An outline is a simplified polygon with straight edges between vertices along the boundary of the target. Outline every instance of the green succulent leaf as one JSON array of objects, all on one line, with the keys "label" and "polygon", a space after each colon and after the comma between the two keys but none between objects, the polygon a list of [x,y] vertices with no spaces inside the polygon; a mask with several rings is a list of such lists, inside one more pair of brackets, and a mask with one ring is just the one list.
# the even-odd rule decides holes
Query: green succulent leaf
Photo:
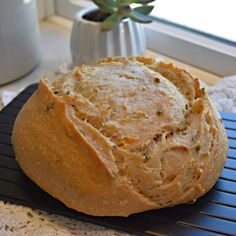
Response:
[{"label": "green succulent leaf", "polygon": [[122,17],[120,18],[124,17],[127,17],[132,10],[130,6],[126,5],[128,6],[120,6],[117,12],[117,14],[118,14]]},{"label": "green succulent leaf", "polygon": [[156,0],[120,0],[120,4],[123,5],[129,5],[134,3],[141,4],[147,4],[152,2]]},{"label": "green succulent leaf", "polygon": [[133,0],[133,3],[142,4],[146,4],[156,1],[154,0]]},{"label": "green succulent leaf", "polygon": [[121,16],[115,13],[106,18],[106,20],[102,23],[101,30],[104,31],[108,31],[114,27],[115,25],[119,24],[120,20],[121,20]]},{"label": "green succulent leaf", "polygon": [[109,5],[113,7],[119,7],[120,3],[120,0],[106,0],[104,1],[106,5]]},{"label": "green succulent leaf", "polygon": [[[102,31],[107,31],[111,29],[116,25],[120,23],[120,20],[127,17],[134,21],[141,23],[148,23],[152,22],[152,19],[148,16],[151,12],[155,6],[152,6],[146,5],[156,0],[92,0],[98,7],[99,8],[99,12],[98,13],[102,16],[103,16],[102,20],[105,19],[101,26]],[[137,7],[136,7],[132,9],[131,5],[135,3],[141,5]],[[108,14],[109,16],[105,18]]]},{"label": "green succulent leaf", "polygon": [[155,6],[145,5],[144,6],[140,6],[133,9],[133,11],[140,13],[144,15],[146,15],[150,14],[154,7]]},{"label": "green succulent leaf", "polygon": [[138,12],[133,10],[133,11],[129,13],[130,20],[131,19],[134,21],[141,23],[151,23],[152,21],[153,20],[149,17]]},{"label": "green succulent leaf", "polygon": [[104,12],[113,14],[115,11],[115,9],[111,6],[113,5],[106,4],[106,1],[104,0],[93,0],[94,3],[98,6],[100,10]]},{"label": "green succulent leaf", "polygon": [[127,6],[128,4],[128,6],[133,3],[134,3],[134,0],[120,0],[120,5],[123,6]]},{"label": "green succulent leaf", "polygon": [[108,13],[114,14],[113,13],[115,12],[115,9],[113,7],[106,5],[102,6],[100,6],[101,11]]}]

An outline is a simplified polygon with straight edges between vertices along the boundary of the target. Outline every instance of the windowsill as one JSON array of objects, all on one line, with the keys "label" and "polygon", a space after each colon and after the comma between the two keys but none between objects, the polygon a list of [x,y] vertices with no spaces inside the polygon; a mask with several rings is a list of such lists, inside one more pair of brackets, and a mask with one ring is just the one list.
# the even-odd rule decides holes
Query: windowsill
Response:
[{"label": "windowsill", "polygon": [[[145,28],[148,48],[163,54],[192,66],[221,77],[230,76],[236,74],[236,47],[232,45],[228,45],[222,41],[218,41],[211,37],[207,37],[203,34],[199,34],[193,31],[185,29],[169,23],[162,19],[155,20],[150,24],[145,25]],[[60,0],[55,0],[56,6],[53,14],[73,20],[73,16],[80,10],[90,7],[95,6],[92,1],[82,0],[72,0],[68,1]],[[212,83],[210,78],[209,83]]]},{"label": "windowsill", "polygon": [[177,60],[173,58],[167,56],[160,53],[155,52],[150,50],[147,50],[145,55],[147,56],[154,57],[158,57],[164,60],[164,61],[172,63],[178,66],[183,68],[191,73],[191,74],[200,79],[209,85],[214,85],[217,81],[221,79],[222,78],[218,76],[205,71],[198,68]]},{"label": "windowsill", "polygon": [[[71,63],[70,50],[70,36],[72,21],[56,16],[52,16],[46,21],[40,21],[41,38],[41,42],[42,56],[41,61],[37,67],[37,68],[27,75],[17,80],[12,82],[5,85],[0,86],[0,94],[5,90],[11,91],[16,93],[18,93],[30,84],[38,82],[44,76],[52,77],[60,64],[63,63]],[[157,57],[164,59],[165,61],[173,63],[179,66],[184,68],[189,71],[194,75],[202,80],[208,84],[213,84],[218,81],[220,77],[199,69],[182,62],[173,59],[162,54],[147,50],[146,56]]]},{"label": "windowsill", "polygon": [[[207,83],[207,84],[212,85],[216,83],[221,77],[218,76],[208,72],[192,66],[188,64],[175,59],[162,54],[161,53],[150,50],[147,50],[145,56],[156,57],[160,58],[168,62],[170,62],[185,69],[189,71],[195,76]],[[69,31],[69,35],[72,27],[72,21],[62,17],[54,15],[49,18],[48,21],[52,22],[61,26],[64,27],[65,31]]]}]

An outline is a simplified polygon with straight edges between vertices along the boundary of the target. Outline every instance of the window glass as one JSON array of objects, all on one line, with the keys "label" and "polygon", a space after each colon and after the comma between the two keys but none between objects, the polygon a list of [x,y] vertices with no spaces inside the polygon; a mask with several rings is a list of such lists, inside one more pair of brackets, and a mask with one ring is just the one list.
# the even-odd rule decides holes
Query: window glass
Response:
[{"label": "window glass", "polygon": [[236,43],[236,0],[199,0],[195,1],[191,0],[156,0],[153,4],[156,6],[152,12],[153,16],[163,19],[176,24],[214,36]]}]

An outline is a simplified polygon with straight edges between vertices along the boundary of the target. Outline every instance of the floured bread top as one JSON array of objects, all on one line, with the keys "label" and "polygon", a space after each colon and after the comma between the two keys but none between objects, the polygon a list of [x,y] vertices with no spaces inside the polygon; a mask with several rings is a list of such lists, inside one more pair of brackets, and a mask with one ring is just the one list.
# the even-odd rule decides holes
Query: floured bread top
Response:
[{"label": "floured bread top", "polygon": [[116,145],[132,152],[136,152],[149,144],[151,140],[157,140],[164,130],[170,126],[174,126],[182,123],[189,106],[188,101],[173,84],[159,73],[152,70],[147,67],[135,62],[127,64],[115,61],[108,64],[102,62],[95,66],[82,66],[77,69],[71,74],[55,79],[51,85],[55,95],[62,96],[69,103],[73,103],[73,106],[76,111],[76,116],[88,122],[97,129],[105,136],[109,138]]},{"label": "floured bread top", "polygon": [[[186,74],[186,79],[178,69],[174,75],[172,69],[168,71],[165,67],[163,74],[161,64],[143,63],[137,59],[103,60],[92,66],[82,65],[69,74],[60,76],[51,82],[51,88],[55,94],[63,99],[72,109],[77,118],[96,129],[108,140],[113,147],[113,153],[119,168],[126,165],[121,157],[124,153],[139,156],[143,161],[143,168],[148,171],[148,177],[152,186],[168,183],[176,178],[186,162],[191,163],[190,159],[207,155],[211,152],[216,131],[210,112],[207,106],[208,99],[204,90],[200,90],[199,82]],[[154,187],[151,191],[149,185],[144,177],[135,176],[136,167],[129,163],[129,167],[125,167],[125,172],[131,172],[133,184],[137,187],[141,186],[143,192],[150,197],[156,192]],[[202,171],[201,164],[194,166],[189,166],[189,172],[185,175],[192,175],[192,178],[199,178]],[[145,182],[146,187],[143,189],[144,184],[139,183]],[[84,132],[84,136],[89,135]],[[189,188],[188,183],[185,188]]]}]

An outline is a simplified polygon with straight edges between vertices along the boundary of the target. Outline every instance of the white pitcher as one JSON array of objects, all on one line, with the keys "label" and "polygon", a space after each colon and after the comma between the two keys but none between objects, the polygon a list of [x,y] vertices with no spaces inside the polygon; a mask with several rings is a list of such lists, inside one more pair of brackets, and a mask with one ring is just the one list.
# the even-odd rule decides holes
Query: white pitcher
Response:
[{"label": "white pitcher", "polygon": [[40,58],[39,41],[39,31],[37,13],[36,8],[36,4],[35,0],[0,0],[0,85],[11,81],[21,77],[31,71],[38,63]]}]

